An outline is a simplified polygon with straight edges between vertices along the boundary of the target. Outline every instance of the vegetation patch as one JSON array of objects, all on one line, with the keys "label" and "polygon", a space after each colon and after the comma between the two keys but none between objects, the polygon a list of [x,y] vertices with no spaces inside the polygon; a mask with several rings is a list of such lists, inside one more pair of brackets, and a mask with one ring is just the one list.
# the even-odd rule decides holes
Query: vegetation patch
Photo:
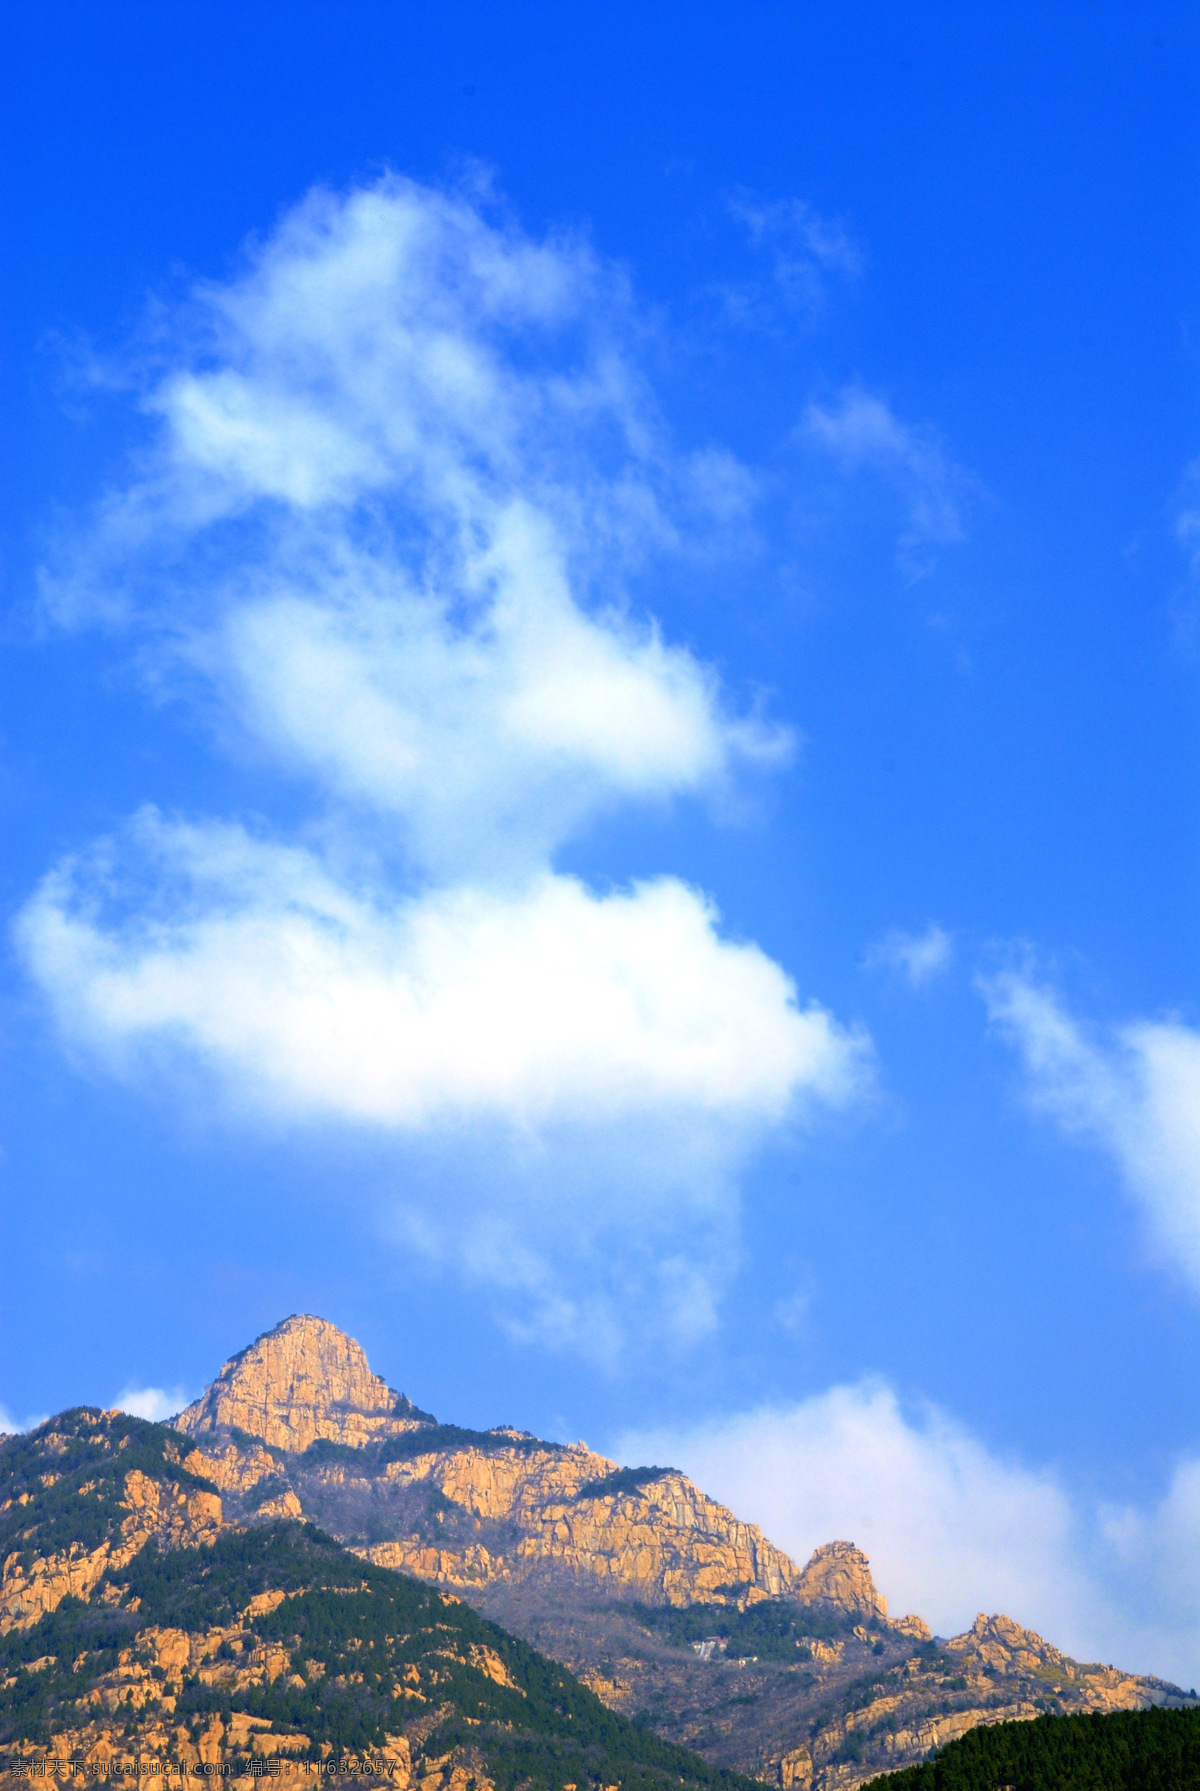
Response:
[{"label": "vegetation patch", "polygon": [[806,1643],[811,1640],[832,1640],[850,1633],[860,1618],[786,1597],[759,1601],[743,1610],[729,1604],[697,1603],[681,1607],[624,1606],[644,1628],[658,1635],[672,1645],[690,1648],[693,1643],[715,1637],[725,1642],[726,1656],[791,1662],[812,1657]]},{"label": "vegetation patch", "polygon": [[121,1413],[80,1406],[58,1415],[30,1433],[7,1438],[0,1449],[0,1508],[0,1551],[0,1560],[15,1551],[29,1560],[76,1548],[93,1551],[112,1535],[127,1512],[123,1504],[126,1476],[136,1469],[155,1481],[169,1480],[180,1486],[216,1492],[215,1484],[183,1468],[181,1457],[192,1445],[166,1427]]},{"label": "vegetation patch", "polygon": [[[453,1757],[478,1760],[499,1791],[560,1791],[567,1785],[619,1784],[627,1791],[752,1791],[753,1781],[710,1764],[614,1713],[565,1669],[461,1603],[414,1579],[363,1562],[311,1525],[280,1522],[222,1534],[210,1548],[163,1551],[153,1542],[118,1574],[105,1578],[90,1605],[69,1597],[28,1631],[0,1637],[0,1753],[21,1743],[44,1747],[53,1735],[79,1727],[88,1696],[109,1673],[126,1685],[141,1660],[144,1700],[135,1719],[130,1710],[125,1734],[160,1716],[192,1736],[235,1711],[268,1722],[275,1733],[307,1737],[300,1758],[370,1752],[385,1746],[387,1735],[407,1734],[415,1762]],[[181,1630],[198,1639],[225,1632],[203,1672],[189,1667],[171,1690],[153,1666],[151,1641],[138,1636],[163,1629]],[[266,1647],[286,1657],[269,1682],[245,1668]],[[287,1594],[271,1611],[242,1617],[257,1594],[270,1591]]]},{"label": "vegetation patch", "polygon": [[646,1485],[678,1472],[675,1468],[654,1466],[618,1468],[606,1475],[584,1483],[575,1496],[577,1500],[605,1498],[635,1492]]},{"label": "vegetation patch", "polygon": [[1046,1715],[1029,1722],[1012,1722],[977,1728],[955,1741],[928,1762],[869,1781],[875,1791],[995,1791],[1001,1786],[1013,1791],[1177,1791],[1200,1785],[1200,1710],[1159,1708],[1142,1711],[1078,1715]]},{"label": "vegetation patch", "polygon": [[450,1424],[423,1423],[418,1428],[378,1442],[359,1446],[340,1444],[323,1439],[316,1439],[297,1459],[302,1465],[318,1465],[328,1462],[354,1462],[366,1471],[397,1461],[416,1459],[421,1456],[470,1448],[485,1454],[515,1452],[526,1455],[564,1452],[566,1446],[511,1432],[481,1431]]}]

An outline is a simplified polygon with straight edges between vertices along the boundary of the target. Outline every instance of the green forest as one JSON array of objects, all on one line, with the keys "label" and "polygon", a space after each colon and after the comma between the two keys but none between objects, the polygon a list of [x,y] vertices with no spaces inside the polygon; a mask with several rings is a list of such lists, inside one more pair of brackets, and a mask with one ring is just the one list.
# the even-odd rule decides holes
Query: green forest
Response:
[{"label": "green forest", "polygon": [[[160,1552],[152,1543],[119,1573],[119,1604],[105,1604],[106,1581],[89,1604],[69,1597],[30,1630],[0,1637],[0,1750],[19,1741],[46,1743],[55,1731],[72,1726],[74,1702],[151,1624],[196,1631],[239,1626],[239,1636],[223,1646],[231,1660],[260,1641],[279,1641],[290,1652],[292,1673],[236,1693],[186,1677],[171,1720],[197,1734],[212,1717],[242,1711],[311,1740],[310,1757],[370,1752],[390,1734],[408,1733],[415,1759],[466,1750],[502,1791],[524,1784],[550,1791],[584,1783],[618,1783],[632,1791],[660,1791],[680,1785],[699,1791],[752,1791],[753,1782],[714,1766],[614,1713],[565,1669],[462,1604],[410,1578],[363,1562],[311,1526],[282,1522],[222,1535],[211,1547]],[[502,1685],[470,1661],[472,1646],[489,1648],[505,1663],[514,1685]],[[292,1593],[274,1612],[240,1622],[237,1616],[257,1593],[269,1590]]]},{"label": "green forest", "polygon": [[[624,1603],[620,1608],[633,1612],[643,1627],[677,1647],[714,1637],[725,1642],[727,1656],[794,1662],[807,1658],[806,1645],[810,1639],[832,1639],[863,1623],[862,1617],[790,1598],[782,1597],[759,1601],[740,1611],[735,1604],[699,1602],[680,1607],[654,1607]],[[726,1589],[733,1596],[745,1588],[731,1587]],[[867,1625],[875,1627],[874,1618]]]},{"label": "green forest", "polygon": [[955,1741],[929,1762],[875,1779],[863,1791],[1029,1791],[1179,1791],[1200,1786],[1200,1710],[1156,1708],[1143,1711],[1043,1717],[1031,1722],[1012,1722],[977,1728]]}]

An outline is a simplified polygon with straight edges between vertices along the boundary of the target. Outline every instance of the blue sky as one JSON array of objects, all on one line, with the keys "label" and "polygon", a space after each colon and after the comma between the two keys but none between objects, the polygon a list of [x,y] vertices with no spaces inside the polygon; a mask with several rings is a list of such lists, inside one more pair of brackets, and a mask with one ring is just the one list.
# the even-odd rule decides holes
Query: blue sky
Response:
[{"label": "blue sky", "polygon": [[1200,1679],[1200,1422],[1200,1048],[1196,754],[1200,513],[1196,250],[1197,30],[1184,7],[781,7],[412,9],[357,4],[12,7],[5,44],[4,689],[0,760],[5,926],[1,1402],[14,1423],[83,1399],[170,1411],[244,1341],[298,1308],[344,1324],[391,1380],[438,1413],[676,1461],[798,1554],[839,1533],[868,1547],[887,1596],[949,1629],[1002,1607],[1079,1653]]}]

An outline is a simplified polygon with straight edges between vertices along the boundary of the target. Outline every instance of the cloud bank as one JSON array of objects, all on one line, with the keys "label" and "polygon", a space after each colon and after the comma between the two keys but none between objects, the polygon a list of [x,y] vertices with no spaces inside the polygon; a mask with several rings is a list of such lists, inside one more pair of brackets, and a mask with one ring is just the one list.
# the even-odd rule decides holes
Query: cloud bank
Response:
[{"label": "cloud bank", "polygon": [[1021,1056],[1031,1105],[1053,1118],[1067,1135],[1098,1145],[1114,1159],[1126,1186],[1147,1214],[1153,1239],[1171,1263],[1196,1288],[1200,1288],[1200,1034],[1178,1020],[1136,1021],[1103,1033],[1089,1030],[1071,1015],[1055,992],[1028,973],[1014,971],[985,980],[981,985],[993,1023]]},{"label": "cloud bank", "polygon": [[[637,367],[640,324],[623,280],[575,239],[531,240],[479,189],[447,193],[393,177],[343,195],[312,193],[225,283],[203,285],[161,334],[143,385],[148,437],[134,474],[46,575],[45,603],[60,620],[132,627],[159,691],[197,700],[225,746],[308,803],[307,821],[286,835],[238,816],[164,816],[152,807],[50,871],[18,921],[17,941],[72,1051],[133,1080],[200,1070],[237,1110],[279,1123],[367,1126],[444,1151],[443,1198],[405,1216],[409,1238],[445,1255],[452,1235],[483,1280],[538,1289],[539,1311],[578,1311],[581,1237],[638,1261],[636,1308],[694,1331],[736,1256],[728,1231],[739,1169],[766,1130],[854,1098],[867,1078],[869,1046],[808,1001],[755,944],[727,938],[709,898],[669,875],[598,891],[556,869],[555,854],[601,815],[713,798],[787,759],[791,736],[728,700],[713,671],[628,600],[631,575],[735,529],[753,481],[729,456],[673,451]],[[504,1137],[489,1196],[462,1169],[482,1137]]]},{"label": "cloud bank", "polygon": [[[721,939],[713,909],[692,888],[665,877],[600,897],[573,878],[543,870],[512,888],[457,884],[402,901],[339,881],[313,851],[258,840],[236,825],[170,823],[148,810],[116,841],[53,874],[26,909],[19,930],[28,963],[53,1002],[64,1033],[130,1073],[167,1037],[209,1061],[245,1099],[296,1117],[324,1115],[410,1129],[486,1115],[526,1124],[695,1110],[733,1127],[782,1121],[800,1090],[836,1101],[851,1091],[860,1052],[820,1007],[799,1008],[790,979],[755,946]],[[150,899],[118,916],[112,908],[145,879]]]},{"label": "cloud bank", "polygon": [[865,1549],[893,1615],[915,1609],[943,1636],[962,1632],[978,1610],[1006,1612],[1080,1659],[1110,1661],[1132,1670],[1157,1673],[1190,1687],[1200,1678],[1200,1461],[1181,1461],[1160,1503],[1145,1510],[1093,1507],[1073,1495],[1052,1472],[998,1456],[954,1418],[928,1403],[909,1411],[886,1382],[872,1380],[831,1390],[795,1404],[738,1414],[691,1430],[638,1433],[618,1439],[618,1460],[670,1460],[802,1562],[819,1543],[844,1536]]}]

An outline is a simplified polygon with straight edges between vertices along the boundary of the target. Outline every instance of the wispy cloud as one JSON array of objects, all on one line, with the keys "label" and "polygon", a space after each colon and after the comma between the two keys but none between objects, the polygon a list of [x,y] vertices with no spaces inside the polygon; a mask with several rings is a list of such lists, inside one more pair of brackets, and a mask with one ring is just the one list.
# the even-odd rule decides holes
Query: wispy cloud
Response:
[{"label": "wispy cloud", "polygon": [[[759,949],[727,938],[706,896],[667,876],[600,893],[554,869],[554,853],[598,817],[626,808],[715,798],[787,759],[791,736],[730,700],[713,671],[626,599],[630,571],[726,529],[753,483],[730,455],[674,452],[637,366],[638,323],[624,281],[576,239],[531,240],[480,190],[448,192],[391,177],[343,196],[318,191],[287,217],[230,282],[199,287],[184,315],[164,322],[144,406],[158,430],[138,469],[47,575],[46,602],[58,616],[134,626],[155,677],[199,689],[222,728],[307,796],[309,823],[291,838],[230,818],[141,816],[50,872],[18,923],[18,940],[70,1046],[125,1077],[160,1080],[198,1063],[235,1108],[279,1121],[378,1127],[443,1152],[442,1197],[404,1220],[435,1254],[457,1226],[458,1256],[491,1284],[538,1290],[523,1302],[561,1336],[598,1334],[575,1320],[599,1251],[629,1266],[627,1296],[613,1272],[607,1325],[676,1313],[681,1334],[707,1322],[729,1262],[738,1169],[764,1132],[820,1104],[853,1100],[867,1073],[869,1046],[809,1002]],[[465,1164],[486,1132],[488,1160],[507,1162],[502,1223],[467,1186]],[[547,1188],[571,1219],[546,1222]]]},{"label": "wispy cloud", "polygon": [[1172,504],[1175,537],[1187,560],[1187,575],[1174,595],[1171,612],[1177,649],[1186,662],[1194,663],[1200,655],[1200,459],[1196,459],[1186,469]]},{"label": "wispy cloud", "polygon": [[1030,1104],[1053,1118],[1067,1134],[1097,1144],[1112,1156],[1126,1185],[1147,1214],[1153,1234],[1171,1262],[1200,1289],[1200,1033],[1177,1020],[1136,1021],[1105,1031],[1089,1027],[1072,1016],[1057,993],[1030,971],[1017,970],[983,980],[981,987],[993,1023],[1021,1055]]},{"label": "wispy cloud", "polygon": [[671,1460],[802,1562],[817,1544],[842,1536],[864,1547],[893,1615],[914,1609],[944,1636],[963,1631],[978,1610],[1005,1611],[1082,1660],[1102,1659],[1193,1685],[1200,1676],[1200,1462],[1181,1461],[1160,1501],[1143,1509],[1093,1505],[1073,1494],[1055,1472],[1000,1455],[949,1414],[928,1403],[908,1407],[883,1380],[836,1387],[801,1402],[738,1414],[696,1428],[626,1435],[614,1447],[619,1460]]},{"label": "wispy cloud", "polygon": [[910,933],[898,928],[892,928],[865,950],[862,961],[865,968],[887,970],[899,974],[914,988],[921,988],[948,969],[954,957],[953,936],[936,922],[931,922],[922,933]]},{"label": "wispy cloud", "polygon": [[1189,465],[1182,480],[1175,509],[1175,529],[1176,537],[1188,556],[1192,571],[1200,576],[1200,458]]},{"label": "wispy cloud", "polygon": [[730,214],[745,229],[754,247],[766,257],[770,273],[767,282],[741,282],[721,288],[728,312],[743,322],[764,322],[784,311],[812,314],[822,306],[831,274],[852,277],[861,270],[862,256],[843,226],[822,218],[811,205],[800,199],[769,200],[740,188],[727,201]]},{"label": "wispy cloud", "polygon": [[808,438],[830,453],[848,473],[869,472],[886,480],[899,493],[908,516],[899,540],[899,560],[907,575],[915,580],[933,568],[938,549],[964,540],[963,505],[975,482],[949,457],[931,428],[903,423],[884,400],[855,385],[845,388],[831,404],[810,403],[803,418],[803,429]]}]

